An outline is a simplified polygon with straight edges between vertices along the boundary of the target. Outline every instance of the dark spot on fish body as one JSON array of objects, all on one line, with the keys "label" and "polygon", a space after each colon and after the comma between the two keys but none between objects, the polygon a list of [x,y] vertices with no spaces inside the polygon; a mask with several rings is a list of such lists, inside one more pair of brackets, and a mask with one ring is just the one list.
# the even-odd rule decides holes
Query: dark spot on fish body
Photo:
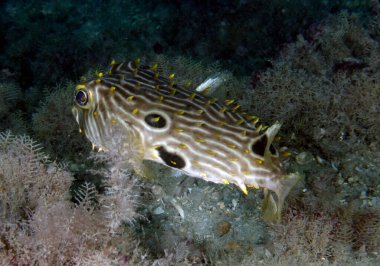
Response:
[{"label": "dark spot on fish body", "polygon": [[178,155],[177,154],[168,152],[164,147],[161,146],[157,148],[157,150],[159,153],[159,157],[164,161],[166,165],[173,167],[173,168],[182,169],[184,168],[186,164],[184,160]]},{"label": "dark spot on fish body", "polygon": [[150,114],[146,116],[144,120],[150,126],[154,128],[164,128],[166,126],[166,122],[165,118],[158,114]]},{"label": "dark spot on fish body", "polygon": [[268,139],[266,135],[262,135],[255,143],[253,143],[251,148],[254,153],[259,155],[263,157],[264,157],[265,151],[268,141]]}]

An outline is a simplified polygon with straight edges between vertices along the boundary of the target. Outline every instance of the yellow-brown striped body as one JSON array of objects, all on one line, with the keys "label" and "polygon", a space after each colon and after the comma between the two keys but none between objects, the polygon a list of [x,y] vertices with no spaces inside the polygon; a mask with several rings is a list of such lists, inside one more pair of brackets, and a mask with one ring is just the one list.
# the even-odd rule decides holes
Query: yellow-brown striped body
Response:
[{"label": "yellow-brown striped body", "polygon": [[194,90],[176,84],[172,76],[165,78],[160,76],[155,65],[151,67],[140,67],[137,62],[113,64],[105,75],[101,74],[95,79],[77,86],[75,99],[77,103],[73,111],[80,128],[93,144],[107,150],[107,140],[112,137],[112,128],[117,126],[125,129],[126,133],[133,135],[141,145],[143,152],[142,159],[155,161],[183,171],[191,176],[197,177],[217,183],[235,184],[241,188],[243,192],[247,193],[246,185],[250,187],[264,187],[276,192],[280,196],[283,192],[284,183],[278,158],[278,152],[272,145],[272,141],[280,127],[278,122],[265,131],[256,126],[258,119],[253,116],[249,116],[240,110],[240,106],[231,100],[227,100],[221,103]]}]

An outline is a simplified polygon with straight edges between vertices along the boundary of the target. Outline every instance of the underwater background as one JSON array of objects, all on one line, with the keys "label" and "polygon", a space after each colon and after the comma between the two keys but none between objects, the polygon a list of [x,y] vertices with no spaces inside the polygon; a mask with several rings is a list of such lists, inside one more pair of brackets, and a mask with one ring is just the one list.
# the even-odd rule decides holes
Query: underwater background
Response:
[{"label": "underwater background", "polygon": [[[380,5],[378,1],[249,0],[129,1],[114,0],[106,1],[21,1],[13,0],[0,3],[0,201],[0,265],[380,265]],[[287,147],[288,157],[284,163],[284,172],[298,172],[303,178],[288,195],[279,224],[266,223],[262,218],[261,205],[264,195],[263,190],[250,190],[246,196],[237,187],[212,183],[184,175],[175,174],[170,168],[152,164],[154,178],[147,179],[124,167],[124,159],[112,153],[92,151],[90,142],[80,132],[71,111],[75,86],[84,77],[93,77],[115,60],[119,62],[134,60],[139,57],[143,64],[157,63],[165,75],[175,73],[176,80],[189,80],[198,85],[215,73],[224,72],[228,77],[212,96],[222,99],[234,98],[249,112],[260,117],[260,122],[269,125],[279,120],[282,124],[279,145]]]}]

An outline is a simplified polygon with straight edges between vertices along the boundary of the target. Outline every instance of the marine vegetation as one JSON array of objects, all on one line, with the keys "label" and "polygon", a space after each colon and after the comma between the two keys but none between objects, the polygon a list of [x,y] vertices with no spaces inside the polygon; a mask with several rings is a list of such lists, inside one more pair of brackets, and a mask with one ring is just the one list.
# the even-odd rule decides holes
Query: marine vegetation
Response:
[{"label": "marine vegetation", "polygon": [[[113,36],[113,31],[93,30],[99,25],[88,19],[73,35],[76,41],[73,46],[59,54],[59,45],[50,51],[51,42],[61,43],[65,33],[42,28],[39,32],[48,36],[46,46],[39,34],[25,34],[16,42],[19,30],[6,37],[6,54],[2,55],[4,67],[0,73],[0,238],[0,265],[380,265],[380,141],[380,85],[380,13],[363,23],[357,15],[333,12],[329,18],[312,25],[283,47],[276,42],[267,44],[281,54],[277,57],[251,57],[256,46],[245,49],[251,42],[237,46],[236,41],[241,37],[208,42],[196,35],[178,38],[192,29],[169,33],[162,38],[169,40],[174,35],[179,36],[171,48],[182,41],[185,47],[197,42],[195,49],[200,51],[211,44],[217,47],[214,54],[224,54],[234,48],[240,58],[211,64],[206,56],[202,60],[170,54],[153,57],[147,52],[141,61],[155,63],[148,66],[138,62],[116,63],[77,84],[78,75],[90,67],[95,68],[114,57],[120,62],[136,56],[136,49],[144,50],[156,41],[154,34],[136,34],[138,41],[122,39],[115,50],[97,33],[104,32]],[[0,27],[8,27],[10,13],[20,24],[15,29],[37,26],[30,19],[49,21],[52,16],[58,19],[52,26],[61,25],[65,12],[59,13],[58,2],[46,4],[42,15],[29,5],[27,18],[18,15],[23,13],[10,3],[4,17],[8,22]],[[155,13],[141,9],[123,22],[122,26],[135,21],[126,35],[141,28],[151,33],[156,32]],[[256,61],[265,62],[265,67],[245,77],[236,77],[221,67],[232,63],[236,69]],[[288,193],[283,189],[279,199],[270,183],[283,187],[286,174],[293,171],[304,177]],[[36,85],[58,78],[70,81],[56,85],[53,89],[40,85],[27,88],[32,82],[33,71]],[[228,36],[238,23],[222,21],[220,36]],[[242,171],[239,166],[251,167],[256,174],[249,179],[232,173]],[[62,7],[69,5],[70,19],[87,19],[71,9],[73,5],[67,0]],[[168,51],[169,44],[160,39],[154,49],[159,53]],[[95,1],[82,10],[99,10],[104,6]],[[107,14],[98,18],[113,26],[115,18]],[[269,14],[287,13],[289,9],[268,8]],[[247,35],[254,20],[250,19],[242,32]],[[250,38],[266,47],[265,38]],[[80,54],[76,64],[71,64],[74,54]],[[269,173],[267,177],[259,177],[255,171]],[[259,185],[260,189],[251,191],[248,185]],[[248,110],[261,118],[249,116],[243,110]],[[42,40],[37,44],[28,46],[35,38]],[[64,34],[59,39],[49,38],[58,33]],[[267,223],[262,219],[264,210],[264,218],[279,223]],[[75,116],[77,121],[72,116],[73,95]],[[239,1],[240,8],[250,1]],[[78,27],[76,20],[68,30]],[[91,154],[91,142],[97,146]],[[148,103],[156,108],[150,112]],[[11,1],[22,5],[26,1]],[[70,72],[63,74],[69,65]],[[106,12],[114,12],[115,6]],[[184,23],[200,23],[192,20]],[[162,26],[165,32],[172,30]],[[84,45],[88,52],[82,53]]]},{"label": "marine vegetation", "polygon": [[[48,156],[42,152],[42,146],[28,136],[15,136],[10,131],[0,133],[0,265],[113,265],[118,264],[123,256],[128,256],[128,261],[133,264],[140,260],[144,253],[126,231],[119,226],[121,222],[131,222],[138,217],[136,212],[138,187],[136,180],[130,172],[126,171],[104,169],[98,171],[103,174],[111,188],[101,195],[97,191],[94,185],[90,183],[84,183],[70,196],[70,188],[74,176],[63,166],[49,160]],[[98,160],[106,161],[109,166],[118,161],[111,157],[99,157]],[[71,201],[71,197],[75,198],[76,204]]]},{"label": "marine vegetation", "polygon": [[333,16],[323,23],[315,25],[304,35],[299,35],[297,41],[286,46],[279,57],[271,62],[271,67],[264,71],[252,73],[252,101],[251,106],[256,113],[270,121],[281,120],[284,124],[283,130],[289,138],[293,133],[296,144],[319,153],[323,157],[331,159],[369,147],[379,148],[380,116],[379,106],[380,96],[380,83],[379,42],[375,40],[379,28],[378,17],[370,21],[371,28],[367,31],[361,26],[357,16],[343,12],[336,16]]}]

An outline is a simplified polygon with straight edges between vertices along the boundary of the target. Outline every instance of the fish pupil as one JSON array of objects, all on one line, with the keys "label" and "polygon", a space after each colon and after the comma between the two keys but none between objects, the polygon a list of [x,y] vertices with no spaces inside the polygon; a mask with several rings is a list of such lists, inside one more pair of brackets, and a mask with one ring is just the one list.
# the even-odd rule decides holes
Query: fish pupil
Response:
[{"label": "fish pupil", "polygon": [[88,97],[86,92],[82,90],[76,93],[75,99],[77,104],[81,106],[85,105],[88,101]]}]

